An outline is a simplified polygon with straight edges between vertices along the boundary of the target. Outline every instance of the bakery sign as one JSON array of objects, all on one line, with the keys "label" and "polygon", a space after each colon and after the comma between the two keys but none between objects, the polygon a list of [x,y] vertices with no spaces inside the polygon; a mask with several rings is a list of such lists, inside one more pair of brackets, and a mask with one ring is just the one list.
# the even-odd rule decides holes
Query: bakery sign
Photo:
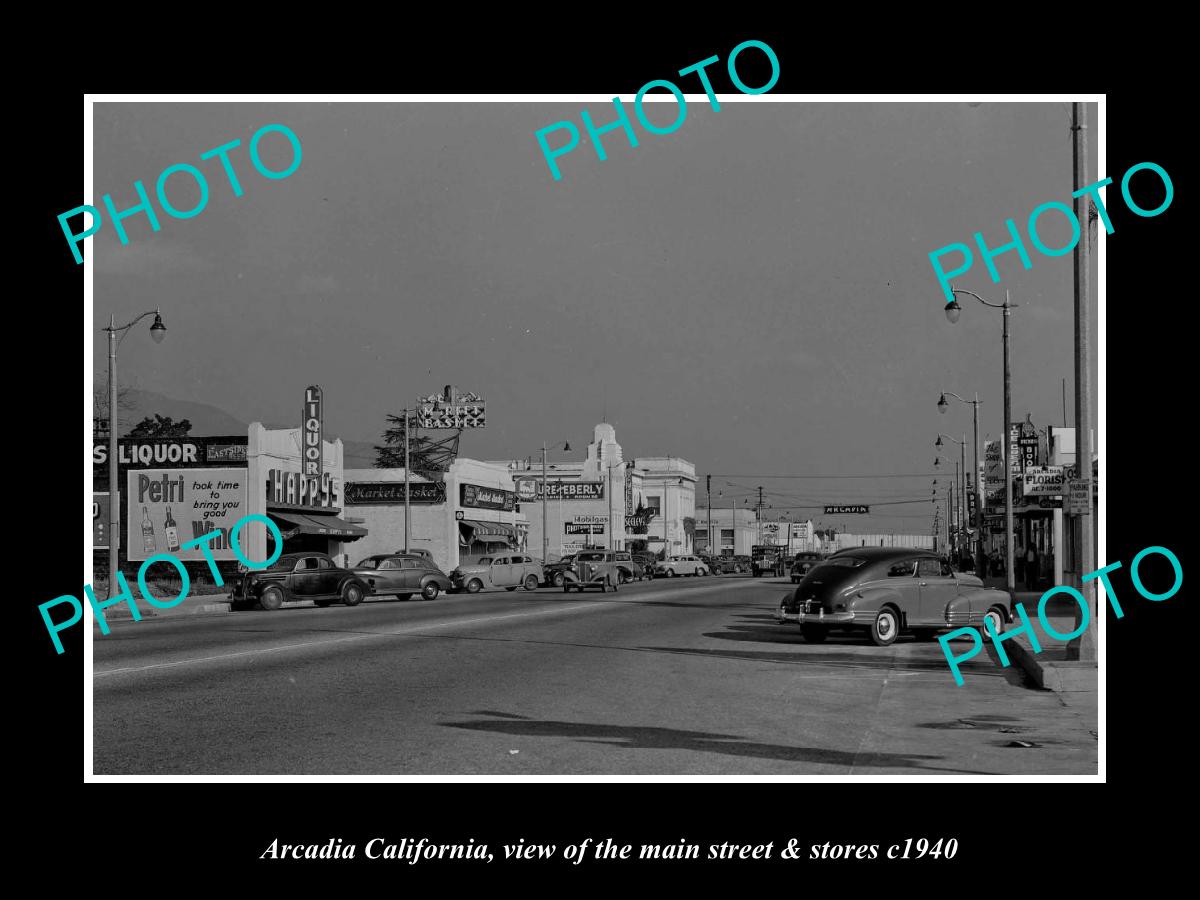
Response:
[{"label": "bakery sign", "polygon": [[1035,468],[1029,468],[1025,470],[1023,480],[1023,496],[1060,496],[1067,492],[1067,484],[1063,466],[1044,466]]},{"label": "bakery sign", "polygon": [[516,494],[510,491],[464,483],[460,485],[460,505],[464,507],[502,510],[512,512],[515,508]]}]

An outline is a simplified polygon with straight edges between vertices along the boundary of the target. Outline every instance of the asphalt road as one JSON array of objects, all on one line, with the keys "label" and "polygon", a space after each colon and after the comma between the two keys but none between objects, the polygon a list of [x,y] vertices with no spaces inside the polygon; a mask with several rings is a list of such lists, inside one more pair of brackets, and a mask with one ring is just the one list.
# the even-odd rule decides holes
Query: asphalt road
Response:
[{"label": "asphalt road", "polygon": [[1097,762],[1094,716],[1065,705],[1058,695],[1024,687],[1021,676],[981,654],[963,667],[966,684],[956,688],[938,644],[904,637],[887,649],[874,646],[864,637],[832,635],[825,644],[807,645],[794,626],[776,625],[773,612],[790,585],[781,580],[725,576],[667,580],[623,586],[618,593],[506,592],[444,596],[433,602],[386,600],[349,608],[286,607],[279,611],[183,616],[113,624],[109,637],[94,633],[93,755],[95,774],[434,774],[526,775],[535,774],[1095,774]]}]

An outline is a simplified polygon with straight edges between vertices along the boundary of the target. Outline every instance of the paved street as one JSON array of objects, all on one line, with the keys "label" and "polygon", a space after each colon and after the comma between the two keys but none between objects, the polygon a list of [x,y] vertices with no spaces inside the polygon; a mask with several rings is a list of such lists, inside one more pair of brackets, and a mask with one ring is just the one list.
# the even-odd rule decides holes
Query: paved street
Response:
[{"label": "paved street", "polygon": [[650,774],[1094,774],[1097,764],[1095,709],[1022,686],[1022,676],[981,655],[963,667],[966,685],[956,689],[937,642],[917,643],[907,636],[889,648],[873,647],[865,637],[838,637],[816,646],[773,621],[779,598],[791,587],[783,581],[728,576],[666,580],[625,586],[616,594],[565,594],[552,590],[443,596],[433,602],[371,602],[355,608],[285,607],[282,611],[184,616],[115,624],[108,638],[95,633],[94,756],[96,774]]}]

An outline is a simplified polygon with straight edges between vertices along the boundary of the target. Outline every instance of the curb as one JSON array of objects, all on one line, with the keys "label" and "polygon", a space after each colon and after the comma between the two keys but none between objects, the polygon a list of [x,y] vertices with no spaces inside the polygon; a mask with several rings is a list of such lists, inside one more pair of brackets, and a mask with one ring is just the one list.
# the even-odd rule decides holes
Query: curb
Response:
[{"label": "curb", "polygon": [[[231,611],[231,603],[228,599],[222,602],[209,602],[196,604],[184,610],[178,610],[174,608],[167,610],[156,609],[150,606],[138,607],[143,620],[153,618],[167,618],[186,615],[227,613]],[[106,622],[115,622],[134,621],[132,614],[123,607],[118,611],[106,611],[104,617]],[[94,622],[98,626],[98,619]]]},{"label": "curb", "polygon": [[1015,642],[1007,650],[1011,661],[1022,669],[1040,688],[1058,693],[1093,692],[1098,691],[1098,668],[1095,662],[1069,660],[1042,660],[1021,642]]}]

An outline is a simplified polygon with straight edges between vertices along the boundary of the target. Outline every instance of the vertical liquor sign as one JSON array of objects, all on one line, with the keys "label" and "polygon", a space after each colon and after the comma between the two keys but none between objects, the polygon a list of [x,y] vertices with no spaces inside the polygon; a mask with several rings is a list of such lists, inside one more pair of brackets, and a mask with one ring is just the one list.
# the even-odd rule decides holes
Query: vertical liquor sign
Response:
[{"label": "vertical liquor sign", "polygon": [[302,430],[303,476],[317,482],[321,481],[323,461],[323,430],[322,426],[323,402],[322,388],[314,384],[306,389],[303,415]]}]

